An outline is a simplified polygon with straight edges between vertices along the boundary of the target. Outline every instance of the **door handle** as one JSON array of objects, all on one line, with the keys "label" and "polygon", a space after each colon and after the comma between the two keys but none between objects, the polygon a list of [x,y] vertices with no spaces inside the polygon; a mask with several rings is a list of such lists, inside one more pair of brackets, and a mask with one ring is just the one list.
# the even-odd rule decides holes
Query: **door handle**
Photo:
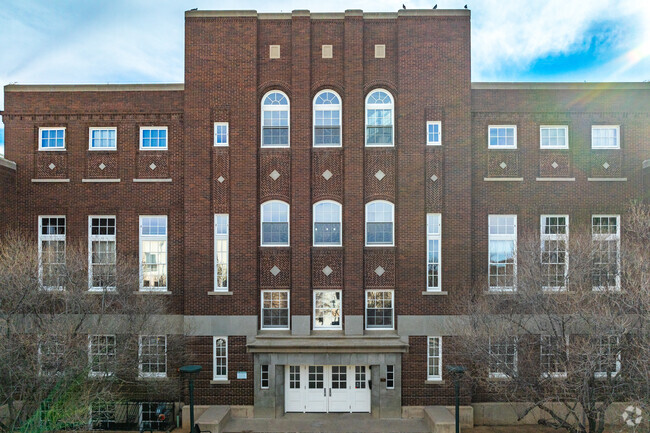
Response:
[{"label": "door handle", "polygon": [[329,390],[329,397],[331,397],[331,387]]},{"label": "door handle", "polygon": [[324,396],[327,397],[327,389],[323,388],[324,390]]}]

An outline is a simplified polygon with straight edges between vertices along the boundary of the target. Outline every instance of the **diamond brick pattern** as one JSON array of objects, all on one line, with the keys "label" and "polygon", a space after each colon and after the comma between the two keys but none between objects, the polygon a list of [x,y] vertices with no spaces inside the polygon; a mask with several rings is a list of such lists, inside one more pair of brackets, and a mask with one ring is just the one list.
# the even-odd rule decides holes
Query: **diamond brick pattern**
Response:
[{"label": "diamond brick pattern", "polygon": [[373,175],[380,181],[385,177],[385,173],[383,171],[379,170]]},{"label": "diamond brick pattern", "polygon": [[49,167],[50,170],[54,170],[56,167],[56,166],[54,163],[50,163],[48,167]]},{"label": "diamond brick pattern", "polygon": [[149,166],[149,167],[151,170],[155,170],[156,168],[157,167],[155,163],[151,163]]},{"label": "diamond brick pattern", "polygon": [[382,266],[378,266],[374,271],[377,275],[381,277],[385,272],[385,270]]},{"label": "diamond brick pattern", "polygon": [[225,180],[226,179],[222,176],[219,176],[217,179],[217,180],[219,183],[223,183]]},{"label": "diamond brick pattern", "polygon": [[560,165],[558,163],[554,161],[551,165],[554,169],[558,169],[556,168]]},{"label": "diamond brick pattern", "polygon": [[99,169],[103,171],[106,167],[106,166],[103,162],[101,163],[100,163],[98,167],[99,167]]},{"label": "diamond brick pattern", "polygon": [[270,270],[270,272],[273,276],[277,276],[281,271],[277,266],[273,266]]},{"label": "diamond brick pattern", "polygon": [[508,165],[504,162],[502,162],[498,165],[503,169],[505,169],[507,166]]},{"label": "diamond brick pattern", "polygon": [[273,170],[269,175],[270,178],[275,181],[276,180],[281,176],[279,172],[277,170]]},{"label": "diamond brick pattern", "polygon": [[326,267],[322,269],[323,274],[325,274],[325,276],[329,276],[333,271],[330,266],[326,266]]},{"label": "diamond brick pattern", "polygon": [[438,180],[438,176],[436,176],[435,174],[430,177],[431,181],[436,182]]},{"label": "diamond brick pattern", "polygon": [[610,165],[608,162],[606,162],[603,164],[602,165],[606,170],[609,169]]},{"label": "diamond brick pattern", "polygon": [[333,175],[331,171],[330,170],[326,170],[322,173],[322,176],[325,180],[329,180]]}]

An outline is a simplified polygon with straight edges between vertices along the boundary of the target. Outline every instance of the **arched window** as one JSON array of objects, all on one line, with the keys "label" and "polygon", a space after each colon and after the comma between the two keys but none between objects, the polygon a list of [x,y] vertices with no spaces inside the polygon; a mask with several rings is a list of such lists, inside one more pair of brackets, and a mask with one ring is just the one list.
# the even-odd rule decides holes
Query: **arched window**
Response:
[{"label": "arched window", "polygon": [[283,201],[267,201],[261,205],[261,246],[289,246],[289,205]]},{"label": "arched window", "polygon": [[378,89],[369,93],[366,99],[366,116],[365,120],[366,126],[366,146],[394,146],[394,102],[392,96],[388,91],[382,89]]},{"label": "arched window", "polygon": [[342,142],[341,137],[341,100],[337,93],[331,90],[323,90],[316,95],[313,102],[313,143],[314,147],[340,147]]},{"label": "arched window", "polygon": [[213,366],[213,380],[227,380],[228,376],[228,362],[227,337],[213,337],[213,357],[214,361]]},{"label": "arched window", "polygon": [[342,207],[339,203],[332,201],[322,201],[314,204],[313,209],[313,242],[314,246],[341,246],[341,222],[342,218],[341,213]]},{"label": "arched window", "polygon": [[262,99],[262,138],[261,147],[289,147],[290,106],[288,97],[282,92],[278,91],[271,91],[264,95]]},{"label": "arched window", "polygon": [[378,200],[366,204],[366,246],[394,246],[394,205],[387,201]]}]

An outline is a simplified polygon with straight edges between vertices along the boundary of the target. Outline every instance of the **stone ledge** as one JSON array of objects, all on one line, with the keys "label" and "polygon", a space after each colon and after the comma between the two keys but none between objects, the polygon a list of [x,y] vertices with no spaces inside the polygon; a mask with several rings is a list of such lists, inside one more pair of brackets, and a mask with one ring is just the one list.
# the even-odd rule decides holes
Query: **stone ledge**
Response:
[{"label": "stone ledge", "polygon": [[567,178],[559,177],[538,177],[537,176],[536,181],[557,182],[565,181],[570,182],[575,181],[575,177],[565,177]]},{"label": "stone ledge", "polygon": [[429,296],[441,296],[448,295],[448,292],[446,291],[424,291],[423,290],[422,295]]},{"label": "stone ledge", "polygon": [[523,177],[484,177],[484,181],[502,182],[511,181],[515,182],[519,182],[523,181]]},{"label": "stone ledge", "polygon": [[231,383],[230,380],[210,380],[209,384],[210,383],[212,385],[229,384]]},{"label": "stone ledge", "polygon": [[206,293],[210,296],[226,296],[233,295],[233,292],[231,291],[210,291]]},{"label": "stone ledge", "polygon": [[69,183],[70,181],[70,179],[32,179],[31,181],[34,183]]},{"label": "stone ledge", "polygon": [[122,180],[118,178],[116,179],[90,179],[83,178],[85,179],[82,179],[82,183],[117,183],[121,181]]},{"label": "stone ledge", "polygon": [[425,421],[433,433],[453,433],[455,430],[455,418],[445,406],[428,406],[423,409]]},{"label": "stone ledge", "polygon": [[441,380],[436,379],[434,380],[428,380],[428,379],[424,381],[425,384],[430,385],[443,385],[447,383],[445,382],[447,381],[439,379]]},{"label": "stone ledge", "polygon": [[162,178],[158,179],[152,178],[153,179],[145,178],[135,178],[134,177],[133,182],[139,183],[143,183],[162,182],[172,182],[172,178]]},{"label": "stone ledge", "polygon": [[171,295],[172,293],[173,292],[167,290],[163,291],[147,290],[142,290],[138,291],[134,291],[133,294],[140,295]]},{"label": "stone ledge", "polygon": [[0,166],[3,166],[11,169],[16,170],[16,163],[12,161],[6,159],[0,156]]},{"label": "stone ledge", "polygon": [[627,180],[627,178],[589,178],[586,180],[594,182],[595,181],[604,182],[608,181],[615,182],[626,182]]}]

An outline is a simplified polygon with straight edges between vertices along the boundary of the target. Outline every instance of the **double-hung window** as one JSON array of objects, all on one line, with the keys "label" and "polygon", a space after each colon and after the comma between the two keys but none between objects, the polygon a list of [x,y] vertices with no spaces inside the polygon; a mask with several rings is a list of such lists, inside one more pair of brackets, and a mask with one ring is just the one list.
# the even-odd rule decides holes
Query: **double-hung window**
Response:
[{"label": "double-hung window", "polygon": [[167,291],[167,266],[168,262],[167,257],[167,216],[140,216],[140,269],[141,291]]},{"label": "double-hung window", "polygon": [[568,126],[540,126],[540,149],[569,149],[568,136]]},{"label": "double-hung window", "polygon": [[89,130],[89,150],[117,150],[117,142],[116,138],[117,134],[117,128],[113,127],[96,128],[92,127]]},{"label": "double-hung window", "polygon": [[366,329],[394,329],[394,292],[391,290],[368,290],[366,293]]},{"label": "double-hung window", "polygon": [[488,148],[491,149],[517,149],[517,129],[515,125],[489,125]]},{"label": "double-hung window", "polygon": [[90,369],[89,376],[95,377],[106,376],[110,376],[114,374],[116,355],[116,335],[89,335],[89,344],[88,348]]},{"label": "double-hung window", "polygon": [[621,281],[620,274],[620,215],[593,215],[592,220],[593,265],[592,274],[592,282],[594,290],[620,290]]},{"label": "double-hung window", "polygon": [[441,121],[427,121],[427,145],[441,145]]},{"label": "double-hung window", "polygon": [[592,125],[592,149],[620,149],[620,125]]},{"label": "double-hung window", "polygon": [[517,373],[517,337],[513,336],[508,336],[504,337],[498,338],[489,337],[489,377],[494,378],[506,378],[515,376]]},{"label": "double-hung window", "polygon": [[262,130],[261,147],[289,147],[290,143],[290,105],[288,97],[282,92],[278,91],[271,91],[262,97]]},{"label": "double-hung window", "polygon": [[214,146],[225,147],[229,146],[229,122],[214,122]]},{"label": "double-hung window", "polygon": [[39,150],[56,151],[64,151],[66,148],[65,137],[66,127],[40,127],[39,130]]},{"label": "double-hung window", "polygon": [[430,336],[427,340],[427,380],[434,381],[438,381],[442,380],[442,337],[438,336]]},{"label": "double-hung window", "polygon": [[540,341],[540,356],[542,377],[549,378],[563,378],[567,377],[568,348],[569,336],[564,337],[552,335],[542,335]]},{"label": "double-hung window", "polygon": [[91,414],[90,425],[93,430],[115,430],[116,416],[116,403],[110,401],[98,400],[91,403]]},{"label": "double-hung window", "polygon": [[89,291],[113,290],[116,288],[116,218],[113,216],[89,216]]},{"label": "double-hung window", "polygon": [[427,214],[427,291],[441,291],[441,214]]},{"label": "double-hung window", "polygon": [[314,290],[314,329],[341,329],[342,325],[341,296],[341,291],[337,290]]},{"label": "double-hung window", "polygon": [[621,361],[620,338],[621,337],[614,335],[601,336],[596,343],[596,347],[598,348],[597,369],[595,373],[595,377],[598,378],[615,377],[619,372],[621,368]]},{"label": "double-hung window", "polygon": [[140,150],[166,150],[168,147],[168,128],[165,126],[149,126],[145,127],[140,127]]},{"label": "double-hung window", "polygon": [[64,363],[66,351],[66,341],[63,336],[53,335],[39,336],[38,353],[39,374],[48,376],[63,373]]},{"label": "double-hung window", "polygon": [[313,205],[313,242],[314,246],[341,246],[341,230],[342,208],[339,203],[332,201],[321,201]]},{"label": "double-hung window", "polygon": [[313,136],[313,143],[314,147],[339,147],[342,145],[341,136],[341,100],[337,93],[331,90],[324,90],[315,95],[313,106],[313,123],[314,127]]},{"label": "double-hung window", "polygon": [[541,215],[541,259],[542,267],[543,289],[556,291],[565,290],[567,286],[568,270],[568,250],[569,228],[569,219],[568,215]]},{"label": "double-hung window", "polygon": [[229,214],[215,214],[214,229],[214,291],[228,291],[229,261]]},{"label": "double-hung window", "polygon": [[262,313],[261,315],[262,329],[289,329],[289,291],[285,290],[262,290]]},{"label": "double-hung window", "polygon": [[394,246],[394,205],[390,202],[378,200],[366,204],[366,246]]},{"label": "double-hung window", "polygon": [[42,288],[46,290],[62,290],[65,284],[66,268],[66,216],[39,216],[39,241],[38,245],[39,267],[39,279]]},{"label": "double-hung window", "polygon": [[266,202],[261,205],[261,246],[289,246],[289,204],[281,201],[274,200]]},{"label": "double-hung window", "polygon": [[392,96],[388,91],[382,89],[378,89],[369,93],[366,99],[366,146],[394,146],[394,102]]},{"label": "double-hung window", "polygon": [[140,377],[167,377],[167,336],[139,336],[139,371]]},{"label": "double-hung window", "polygon": [[490,291],[510,291],[515,290],[516,284],[517,258],[516,260],[517,237],[517,215],[489,215],[489,270],[488,275]]},{"label": "double-hung window", "polygon": [[213,337],[213,380],[218,381],[224,381],[228,379],[228,346],[227,337]]}]

